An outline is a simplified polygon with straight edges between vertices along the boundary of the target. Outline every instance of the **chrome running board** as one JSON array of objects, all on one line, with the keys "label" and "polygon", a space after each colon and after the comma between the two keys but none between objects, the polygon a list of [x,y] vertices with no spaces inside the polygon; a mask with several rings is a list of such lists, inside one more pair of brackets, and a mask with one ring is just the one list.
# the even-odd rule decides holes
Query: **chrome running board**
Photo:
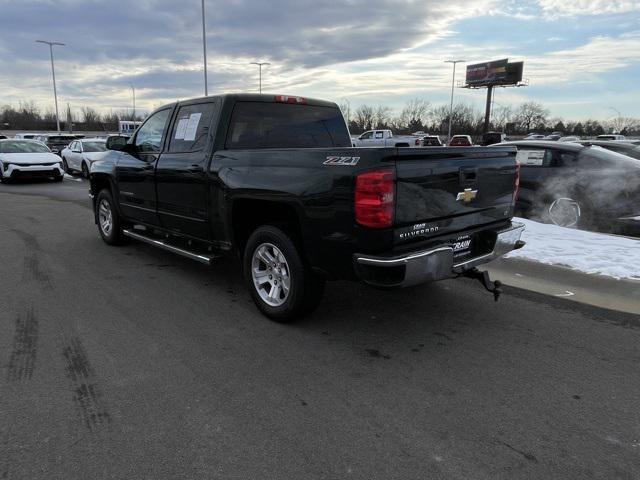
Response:
[{"label": "chrome running board", "polygon": [[163,241],[140,234],[131,230],[123,230],[123,234],[128,237],[144,242],[157,247],[177,254],[210,266],[214,259],[218,257],[217,255],[205,255],[187,250],[167,243]]}]

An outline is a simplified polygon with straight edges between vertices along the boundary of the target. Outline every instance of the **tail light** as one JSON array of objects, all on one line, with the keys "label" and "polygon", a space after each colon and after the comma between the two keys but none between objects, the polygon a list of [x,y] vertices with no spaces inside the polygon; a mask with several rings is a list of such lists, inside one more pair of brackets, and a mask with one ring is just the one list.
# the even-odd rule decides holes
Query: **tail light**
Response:
[{"label": "tail light", "polygon": [[519,163],[516,163],[516,169],[514,186],[513,201],[514,206],[516,202],[518,197],[520,185],[520,169],[521,167]]},{"label": "tail light", "polygon": [[280,103],[297,104],[306,105],[307,103],[306,99],[302,97],[292,96],[279,95],[275,96],[275,102]]},{"label": "tail light", "polygon": [[393,225],[395,205],[395,170],[391,168],[366,172],[361,174],[356,177],[355,201],[355,215],[357,223],[363,226],[371,228],[387,228]]}]

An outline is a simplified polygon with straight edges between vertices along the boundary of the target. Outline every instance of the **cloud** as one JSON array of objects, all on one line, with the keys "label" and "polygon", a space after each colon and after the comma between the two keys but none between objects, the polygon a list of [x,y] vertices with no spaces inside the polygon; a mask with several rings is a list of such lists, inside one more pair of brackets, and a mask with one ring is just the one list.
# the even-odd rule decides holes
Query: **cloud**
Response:
[{"label": "cloud", "polygon": [[[16,1],[0,0],[0,101],[12,101],[12,97],[46,98],[49,81],[47,70],[47,47],[33,42],[37,38],[66,42],[67,46],[55,48],[57,73],[60,81],[60,94],[72,101],[85,101],[86,96],[99,95],[99,103],[126,104],[127,93],[116,94],[115,87],[126,90],[130,81],[140,88],[141,96],[161,100],[200,93],[202,56],[200,4],[166,0],[110,1],[108,5],[98,0],[28,0]],[[349,0],[339,5],[329,0],[273,0],[268,2],[243,0],[206,0],[209,64],[213,86],[225,90],[244,90],[253,79],[254,68],[247,65],[250,61],[261,59],[273,62],[272,72],[285,76],[289,72],[389,56],[447,36],[451,23],[482,13],[498,0],[455,0],[445,3],[435,0]]]},{"label": "cloud", "polygon": [[640,11],[640,1],[636,0],[541,0],[537,0],[546,15],[554,17],[563,16],[590,15],[596,15],[622,13]]}]

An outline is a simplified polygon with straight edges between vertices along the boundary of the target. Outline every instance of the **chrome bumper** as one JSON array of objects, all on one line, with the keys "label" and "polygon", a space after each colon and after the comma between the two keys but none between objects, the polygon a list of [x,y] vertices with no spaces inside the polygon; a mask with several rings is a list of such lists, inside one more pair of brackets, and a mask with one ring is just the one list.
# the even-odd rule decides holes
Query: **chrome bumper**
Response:
[{"label": "chrome bumper", "polygon": [[453,277],[477,266],[491,261],[515,249],[521,248],[525,244],[519,239],[526,226],[519,223],[512,223],[510,227],[496,231],[496,241],[491,252],[456,263],[452,245],[443,245],[427,250],[398,257],[381,257],[359,254],[354,254],[354,264],[357,275],[365,282],[376,286],[393,287],[404,287]]}]

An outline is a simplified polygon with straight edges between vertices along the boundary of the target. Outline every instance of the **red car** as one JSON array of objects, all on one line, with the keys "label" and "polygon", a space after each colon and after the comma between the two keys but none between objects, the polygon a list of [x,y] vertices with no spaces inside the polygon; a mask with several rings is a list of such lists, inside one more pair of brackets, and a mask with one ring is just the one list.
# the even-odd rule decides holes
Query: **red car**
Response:
[{"label": "red car", "polygon": [[470,136],[468,135],[454,135],[451,139],[449,145],[450,146],[464,147],[465,146],[473,146],[473,143]]}]

